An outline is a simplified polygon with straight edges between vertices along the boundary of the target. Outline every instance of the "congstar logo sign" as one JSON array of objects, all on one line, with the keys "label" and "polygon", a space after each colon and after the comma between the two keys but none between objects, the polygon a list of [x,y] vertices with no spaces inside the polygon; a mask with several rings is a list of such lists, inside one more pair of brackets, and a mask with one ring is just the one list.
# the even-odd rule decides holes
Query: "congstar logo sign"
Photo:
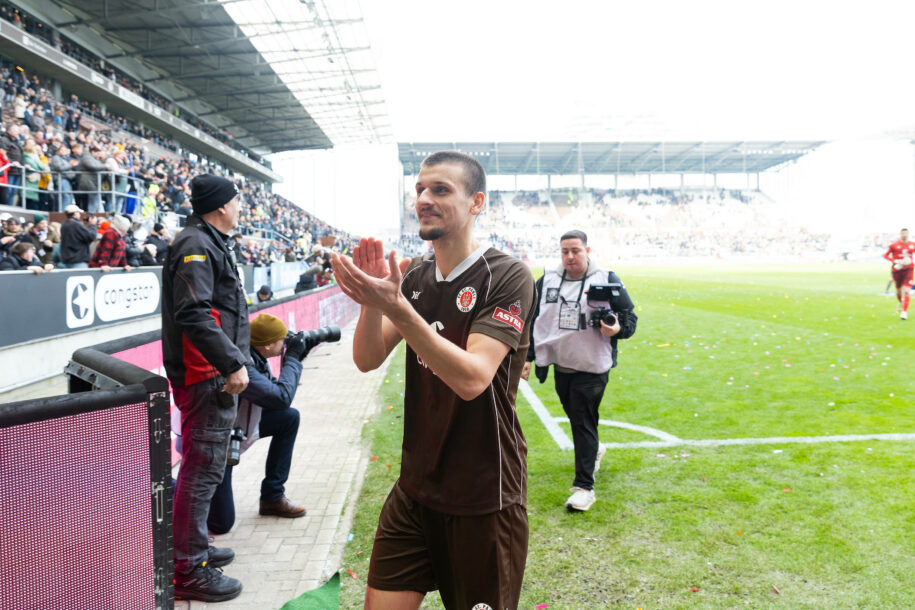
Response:
[{"label": "congstar logo sign", "polygon": [[160,293],[160,283],[156,274],[147,272],[135,272],[133,273],[121,273],[105,275],[99,278],[95,291],[95,308],[98,318],[102,321],[109,322],[154,313],[159,303]]},{"label": "congstar logo sign", "polygon": [[91,325],[94,321],[94,278],[90,276],[75,276],[67,278],[66,285],[66,321],[68,328],[78,328]]}]

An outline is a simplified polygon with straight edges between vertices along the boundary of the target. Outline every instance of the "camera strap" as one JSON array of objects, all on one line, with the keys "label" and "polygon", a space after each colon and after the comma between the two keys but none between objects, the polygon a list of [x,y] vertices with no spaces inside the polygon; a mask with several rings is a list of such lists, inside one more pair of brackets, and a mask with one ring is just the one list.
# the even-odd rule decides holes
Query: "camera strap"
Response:
[{"label": "camera strap", "polygon": [[584,288],[586,276],[582,276],[581,285],[578,297],[575,302],[568,302],[561,294],[562,283],[565,281],[566,271],[563,270],[559,287],[560,293],[559,297],[560,301],[558,328],[561,330],[579,330],[581,327],[581,297],[584,292]]}]

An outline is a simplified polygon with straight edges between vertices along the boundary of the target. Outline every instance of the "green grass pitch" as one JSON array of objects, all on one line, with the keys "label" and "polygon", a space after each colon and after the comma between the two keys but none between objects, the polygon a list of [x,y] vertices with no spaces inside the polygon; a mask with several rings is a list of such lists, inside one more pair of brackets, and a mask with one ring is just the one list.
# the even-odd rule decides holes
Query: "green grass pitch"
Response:
[{"label": "green grass pitch", "polygon": [[[570,514],[563,507],[573,475],[572,452],[560,450],[530,405],[519,394],[518,409],[528,444],[530,545],[520,608],[578,609],[601,608],[915,608],[915,489],[915,440],[691,446],[609,449],[596,480],[597,503],[588,513]],[[895,317],[896,298],[882,295],[888,276],[885,265],[617,267],[638,306],[639,332],[620,346],[620,366],[612,371],[600,417],[645,426],[688,440],[915,433],[915,327]],[[360,608],[378,511],[399,470],[403,380],[402,352],[393,361],[382,389],[383,410],[364,428],[373,456],[357,508],[353,536],[344,553],[344,583],[341,608]],[[604,444],[658,440],[641,433],[603,425],[600,432]],[[531,386],[552,417],[563,416],[549,378],[544,385],[532,379]],[[441,608],[436,594],[428,595],[423,607]]]}]

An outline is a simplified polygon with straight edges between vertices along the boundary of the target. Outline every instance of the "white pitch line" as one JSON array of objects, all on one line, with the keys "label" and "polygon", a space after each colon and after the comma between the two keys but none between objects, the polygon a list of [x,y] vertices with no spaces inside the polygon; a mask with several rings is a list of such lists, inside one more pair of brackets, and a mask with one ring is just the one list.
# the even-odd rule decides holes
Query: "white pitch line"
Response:
[{"label": "white pitch line", "polygon": [[560,449],[567,450],[571,450],[575,447],[572,442],[550,414],[526,381],[522,379],[519,382],[519,388],[524,396],[540,419]]},{"label": "white pitch line", "polygon": [[738,445],[815,443],[836,442],[857,442],[870,440],[909,441],[915,440],[915,433],[887,433],[885,434],[844,435],[838,435],[803,437],[773,437],[693,440],[682,439],[677,441],[653,441],[618,443],[602,443],[603,446],[612,449],[641,448],[658,448],[682,446],[705,446]]},{"label": "white pitch line", "polygon": [[[849,435],[838,435],[795,437],[771,437],[724,439],[708,439],[696,440],[682,439],[656,429],[612,420],[599,420],[599,424],[629,429],[663,439],[658,441],[650,441],[615,443],[600,443],[605,447],[611,449],[642,448],[657,448],[685,446],[755,445],[760,444],[807,444],[831,442],[857,442],[871,440],[898,441],[915,441],[915,433],[896,433]],[[551,415],[526,381],[520,379],[519,388],[560,449],[569,450],[574,448],[572,441],[558,425],[558,422],[568,422],[568,418],[563,417],[557,418]]]},{"label": "white pitch line", "polygon": [[[682,439],[660,430],[645,426],[612,420],[599,419],[597,424],[612,427],[617,427],[643,433],[650,436],[654,436],[664,442],[679,443]],[[555,417],[554,420],[561,423],[569,423],[568,417]]]}]

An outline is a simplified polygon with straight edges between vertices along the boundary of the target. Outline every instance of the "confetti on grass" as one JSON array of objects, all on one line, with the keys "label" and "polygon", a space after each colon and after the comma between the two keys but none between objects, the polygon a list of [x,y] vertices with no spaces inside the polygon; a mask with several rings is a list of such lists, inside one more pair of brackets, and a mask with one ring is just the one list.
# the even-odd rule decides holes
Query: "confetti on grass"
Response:
[{"label": "confetti on grass", "polygon": [[348,574],[354,579],[358,579],[357,575],[350,569],[347,569]]}]

